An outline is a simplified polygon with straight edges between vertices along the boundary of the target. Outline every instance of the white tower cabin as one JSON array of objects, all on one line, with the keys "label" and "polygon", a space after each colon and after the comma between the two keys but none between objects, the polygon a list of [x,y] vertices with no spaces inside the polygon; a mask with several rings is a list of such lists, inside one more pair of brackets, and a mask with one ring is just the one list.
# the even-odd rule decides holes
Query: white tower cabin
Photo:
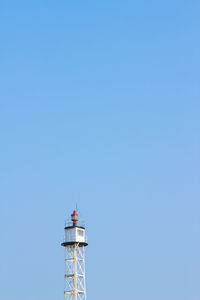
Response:
[{"label": "white tower cabin", "polygon": [[85,247],[88,245],[86,241],[85,230],[85,226],[78,226],[77,221],[78,223],[78,215],[75,209],[72,215],[71,214],[72,223],[65,226],[65,236],[64,241],[61,245],[65,248],[65,286],[64,290],[65,300],[86,300],[86,296],[85,273]]}]

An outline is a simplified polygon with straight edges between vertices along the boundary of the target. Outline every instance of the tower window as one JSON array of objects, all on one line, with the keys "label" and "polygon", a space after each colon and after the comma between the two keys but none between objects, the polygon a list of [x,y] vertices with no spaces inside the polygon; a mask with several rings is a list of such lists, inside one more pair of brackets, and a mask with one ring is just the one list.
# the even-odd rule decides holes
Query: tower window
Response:
[{"label": "tower window", "polygon": [[79,236],[83,236],[83,230],[78,229],[78,234]]}]

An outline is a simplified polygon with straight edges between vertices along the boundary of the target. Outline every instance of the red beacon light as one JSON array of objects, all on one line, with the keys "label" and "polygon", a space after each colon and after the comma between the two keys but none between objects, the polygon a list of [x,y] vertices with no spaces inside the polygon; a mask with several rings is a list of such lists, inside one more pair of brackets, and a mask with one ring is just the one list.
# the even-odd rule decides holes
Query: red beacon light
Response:
[{"label": "red beacon light", "polygon": [[76,226],[77,224],[78,219],[78,215],[76,211],[74,210],[72,215],[71,213],[71,218],[73,222],[73,226]]}]

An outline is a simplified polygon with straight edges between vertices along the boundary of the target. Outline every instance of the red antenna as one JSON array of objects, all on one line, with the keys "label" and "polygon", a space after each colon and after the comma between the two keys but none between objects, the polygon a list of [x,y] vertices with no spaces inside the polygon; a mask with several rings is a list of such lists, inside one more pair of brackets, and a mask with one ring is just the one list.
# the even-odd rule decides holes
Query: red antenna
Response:
[{"label": "red antenna", "polygon": [[73,222],[73,226],[76,226],[77,224],[78,219],[78,215],[75,209],[73,212],[73,214],[71,214],[71,218]]}]

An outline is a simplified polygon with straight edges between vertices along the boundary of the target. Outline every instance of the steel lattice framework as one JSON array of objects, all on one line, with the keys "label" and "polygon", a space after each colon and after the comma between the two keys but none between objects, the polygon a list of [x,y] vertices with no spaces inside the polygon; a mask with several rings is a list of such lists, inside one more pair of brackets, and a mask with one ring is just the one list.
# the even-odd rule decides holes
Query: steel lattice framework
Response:
[{"label": "steel lattice framework", "polygon": [[65,246],[65,286],[64,290],[65,300],[86,300],[86,295],[85,274],[85,246],[79,245],[79,243],[76,243],[72,245]]}]

